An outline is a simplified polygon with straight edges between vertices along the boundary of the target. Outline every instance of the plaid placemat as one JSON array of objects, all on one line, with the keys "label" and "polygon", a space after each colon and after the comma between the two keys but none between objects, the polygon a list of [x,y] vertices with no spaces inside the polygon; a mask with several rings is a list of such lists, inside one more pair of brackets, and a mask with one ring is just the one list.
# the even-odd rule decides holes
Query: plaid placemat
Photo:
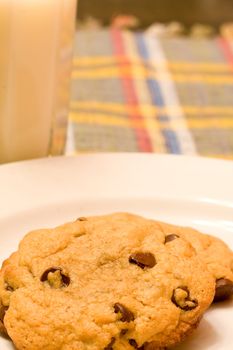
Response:
[{"label": "plaid placemat", "polygon": [[207,39],[177,38],[163,38],[147,33],[136,33],[114,30],[100,30],[95,32],[87,31],[79,31],[76,36],[71,107],[66,148],[66,154],[85,152],[148,152],[182,154],[197,154],[216,157],[233,158],[233,42],[222,38]]}]

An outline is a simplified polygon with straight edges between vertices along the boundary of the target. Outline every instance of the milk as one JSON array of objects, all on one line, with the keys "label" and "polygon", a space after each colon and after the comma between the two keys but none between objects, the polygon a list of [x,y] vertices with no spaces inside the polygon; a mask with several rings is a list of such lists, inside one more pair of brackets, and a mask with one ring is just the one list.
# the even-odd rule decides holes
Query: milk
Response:
[{"label": "milk", "polygon": [[[54,138],[58,140],[58,152],[61,152],[63,141],[59,140],[61,131],[66,118],[69,98],[69,87],[72,56],[72,42],[74,31],[76,0],[0,0],[0,162],[4,162],[45,156],[52,152],[56,152],[53,145]],[[54,135],[54,125],[59,126]]]}]

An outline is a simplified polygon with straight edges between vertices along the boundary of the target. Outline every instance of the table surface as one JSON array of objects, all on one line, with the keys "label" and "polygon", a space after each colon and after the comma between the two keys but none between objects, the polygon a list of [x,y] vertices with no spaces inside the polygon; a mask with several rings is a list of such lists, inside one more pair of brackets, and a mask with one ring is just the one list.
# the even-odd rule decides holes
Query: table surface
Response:
[{"label": "table surface", "polygon": [[75,42],[75,55],[72,82],[71,107],[69,117],[68,134],[65,154],[73,154],[87,152],[146,152],[197,155],[233,159],[233,41],[219,37],[197,39],[185,37],[163,38],[152,32],[131,32],[112,29],[104,29],[95,31],[81,30],[77,32]]}]

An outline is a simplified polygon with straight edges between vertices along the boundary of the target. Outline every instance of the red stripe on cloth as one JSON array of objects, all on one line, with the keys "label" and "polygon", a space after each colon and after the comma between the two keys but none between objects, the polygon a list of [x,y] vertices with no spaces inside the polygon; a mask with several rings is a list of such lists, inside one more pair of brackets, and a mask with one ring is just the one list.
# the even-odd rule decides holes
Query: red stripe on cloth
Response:
[{"label": "red stripe on cloth", "polygon": [[[132,76],[126,75],[121,68],[124,67],[124,63],[119,63],[120,72],[123,89],[124,96],[126,104],[130,107],[128,115],[132,126],[135,132],[137,142],[139,150],[143,152],[152,152],[153,150],[150,139],[148,135],[144,121],[142,115],[138,112],[139,108],[139,103],[137,95],[135,89]],[[112,29],[111,33],[113,41],[114,52],[117,57],[125,56],[125,63],[127,62],[130,66],[130,61],[127,59],[122,34],[120,31]],[[140,128],[138,127],[139,123],[142,127]]]},{"label": "red stripe on cloth", "polygon": [[217,39],[219,44],[228,63],[233,67],[233,53],[228,41],[229,40],[227,40],[223,38],[218,38],[220,39]]}]

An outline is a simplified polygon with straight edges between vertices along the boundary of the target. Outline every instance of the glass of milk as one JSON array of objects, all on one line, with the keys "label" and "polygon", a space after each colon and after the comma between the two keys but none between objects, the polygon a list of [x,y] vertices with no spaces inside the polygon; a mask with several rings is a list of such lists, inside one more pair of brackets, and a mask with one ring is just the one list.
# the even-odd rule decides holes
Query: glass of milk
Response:
[{"label": "glass of milk", "polygon": [[77,0],[0,0],[0,163],[33,158],[62,154],[64,148],[69,101],[70,80],[72,63],[72,52],[75,27],[75,19]]}]

